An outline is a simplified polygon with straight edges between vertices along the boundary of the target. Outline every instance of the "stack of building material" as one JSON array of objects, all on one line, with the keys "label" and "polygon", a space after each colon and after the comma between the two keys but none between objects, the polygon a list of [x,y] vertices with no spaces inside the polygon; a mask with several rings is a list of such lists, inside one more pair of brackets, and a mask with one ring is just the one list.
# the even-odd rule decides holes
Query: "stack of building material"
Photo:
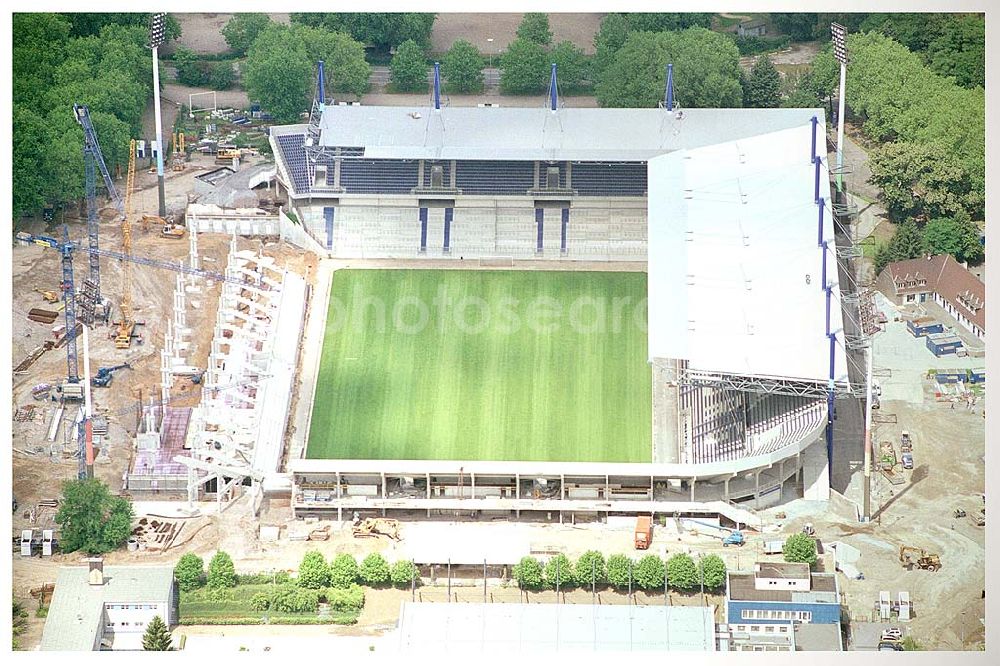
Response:
[{"label": "stack of building material", "polygon": [[58,312],[36,308],[32,308],[28,313],[27,317],[30,320],[46,324],[52,324],[59,316]]}]

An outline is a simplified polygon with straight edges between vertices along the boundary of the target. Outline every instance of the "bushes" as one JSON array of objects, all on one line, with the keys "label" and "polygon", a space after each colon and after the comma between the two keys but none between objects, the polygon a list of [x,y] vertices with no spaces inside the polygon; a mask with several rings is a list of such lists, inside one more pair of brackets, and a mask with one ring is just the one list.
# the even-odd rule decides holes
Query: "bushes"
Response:
[{"label": "bushes", "polygon": [[665,567],[663,560],[655,555],[646,555],[640,559],[635,569],[634,574],[636,583],[641,589],[650,590],[662,589],[664,583]]},{"label": "bushes", "polygon": [[266,573],[236,574],[236,585],[246,585],[277,584],[279,585],[291,583],[291,577],[287,571],[278,571],[274,573]]},{"label": "bushes", "polygon": [[570,561],[565,555],[560,553],[549,559],[544,568],[544,576],[546,584],[551,588],[555,589],[557,585],[557,578],[559,588],[564,589],[568,587],[572,587],[574,583],[572,565]]},{"label": "bushes", "polygon": [[543,587],[544,581],[543,570],[541,565],[537,559],[529,556],[525,556],[513,568],[512,574],[521,589],[539,589]]},{"label": "bushes", "polygon": [[297,581],[298,586],[303,588],[316,589],[324,588],[330,584],[330,570],[323,555],[319,552],[314,550],[306,553],[300,563]]},{"label": "bushes", "polygon": [[677,553],[668,560],[666,567],[668,582],[671,587],[682,590],[689,590],[698,585],[699,581],[697,566],[690,556],[684,553]]},{"label": "bushes", "polygon": [[791,562],[806,563],[811,566],[815,564],[817,560],[817,551],[815,541],[804,533],[799,532],[788,537],[783,546],[783,554],[785,562]]},{"label": "bushes", "polygon": [[337,588],[327,588],[324,592],[324,597],[333,610],[338,612],[357,611],[363,608],[365,601],[364,591],[358,584],[352,584],[345,589]]},{"label": "bushes", "polygon": [[202,586],[205,582],[204,567],[204,563],[201,557],[193,553],[188,553],[182,556],[175,567],[174,574],[180,590],[186,592]]},{"label": "bushes", "polygon": [[233,562],[230,556],[224,551],[218,551],[209,564],[207,580],[209,588],[230,588],[236,586],[236,576]]},{"label": "bushes", "polygon": [[613,586],[621,589],[629,587],[632,576],[632,560],[628,557],[622,554],[616,554],[609,557],[607,561],[607,578],[609,583]]},{"label": "bushes", "polygon": [[577,585],[583,587],[590,587],[592,583],[601,586],[607,581],[607,572],[604,558],[602,554],[593,550],[584,553],[578,560],[574,568],[574,577]]},{"label": "bushes", "polygon": [[265,611],[269,610],[282,613],[306,613],[315,612],[318,608],[320,594],[317,590],[304,589],[287,583],[264,592],[258,592],[251,597],[249,604],[251,609],[257,611]]},{"label": "bushes", "polygon": [[352,555],[345,553],[341,553],[336,556],[330,567],[330,584],[332,587],[344,589],[348,588],[358,580],[359,572],[357,561]]},{"label": "bushes", "polygon": [[394,563],[390,572],[390,579],[392,584],[397,587],[403,587],[410,586],[414,580],[419,584],[419,572],[412,561],[401,560]]},{"label": "bushes", "polygon": [[252,610],[259,611],[264,611],[269,609],[270,605],[270,597],[265,593],[256,593],[251,598],[249,603]]},{"label": "bushes", "polygon": [[375,587],[379,587],[384,585],[390,581],[390,569],[388,564],[384,557],[378,553],[372,553],[365,558],[360,566],[359,573],[361,581],[370,586]]}]

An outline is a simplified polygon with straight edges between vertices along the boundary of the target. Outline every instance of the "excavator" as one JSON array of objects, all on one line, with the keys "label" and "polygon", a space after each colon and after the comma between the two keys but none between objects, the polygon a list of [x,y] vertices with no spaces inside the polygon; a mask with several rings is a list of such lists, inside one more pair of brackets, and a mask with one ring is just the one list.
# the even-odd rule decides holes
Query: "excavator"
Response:
[{"label": "excavator", "polygon": [[901,545],[899,551],[899,560],[903,567],[909,570],[915,568],[931,571],[937,571],[942,567],[939,554],[927,553],[924,549],[905,545]]},{"label": "excavator", "polygon": [[51,290],[46,290],[35,288],[34,291],[40,293],[45,301],[49,303],[56,303],[61,300],[58,292]]},{"label": "excavator", "polygon": [[359,538],[385,536],[395,541],[400,541],[399,530],[399,522],[393,519],[379,518],[366,518],[362,520],[356,516],[352,528],[352,533],[354,537]]}]

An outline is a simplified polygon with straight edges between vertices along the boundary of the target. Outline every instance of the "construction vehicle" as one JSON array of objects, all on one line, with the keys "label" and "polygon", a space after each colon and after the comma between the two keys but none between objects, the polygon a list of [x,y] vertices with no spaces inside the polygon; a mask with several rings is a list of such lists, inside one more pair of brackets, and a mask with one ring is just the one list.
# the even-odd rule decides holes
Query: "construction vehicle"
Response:
[{"label": "construction vehicle", "polygon": [[113,373],[120,369],[131,369],[130,363],[125,363],[113,366],[108,366],[99,368],[96,375],[92,379],[92,385],[95,387],[108,387],[111,385],[113,378]]},{"label": "construction vehicle", "polygon": [[359,538],[385,536],[395,541],[400,541],[399,530],[399,525],[398,520],[382,518],[367,518],[355,522],[352,528],[352,533],[354,537]]},{"label": "construction vehicle", "polygon": [[912,440],[908,432],[904,430],[901,434],[901,453],[912,453]]},{"label": "construction vehicle", "polygon": [[941,567],[941,562],[938,554],[931,553],[927,553],[924,549],[905,545],[901,545],[899,551],[899,562],[908,570],[915,568],[931,571],[938,571]]},{"label": "construction vehicle", "polygon": [[802,533],[808,536],[812,536],[816,533],[812,523],[805,523],[802,529]]},{"label": "construction vehicle", "polygon": [[954,518],[958,519],[959,518],[963,518],[967,515],[965,511],[961,508],[956,508],[954,512]]},{"label": "construction vehicle", "polygon": [[161,236],[167,238],[180,239],[184,238],[186,231],[185,225],[172,222],[166,222],[161,228]]},{"label": "construction vehicle", "polygon": [[215,160],[216,164],[232,164],[233,159],[239,159],[242,154],[240,149],[234,146],[219,146],[217,151]]},{"label": "construction vehicle", "polygon": [[58,292],[50,290],[46,290],[35,288],[34,291],[40,293],[45,301],[51,303],[57,303],[60,299]]},{"label": "construction vehicle", "polygon": [[[726,527],[692,519],[686,518],[683,522],[704,526],[711,529],[713,531],[700,531],[696,528],[693,529],[689,528],[695,535],[701,532],[713,537],[721,539],[724,547],[732,545],[743,546],[746,541],[744,536],[740,530]],[[718,532],[726,532],[724,537]]]},{"label": "construction vehicle", "polygon": [[652,520],[651,516],[639,515],[637,519],[634,538],[634,547],[638,550],[645,550],[649,548],[652,538]]},{"label": "construction vehicle", "polygon": [[903,469],[913,469],[913,458],[911,453],[902,453],[901,460]]},{"label": "construction vehicle", "polygon": [[977,515],[972,518],[974,524],[978,527],[985,527],[985,509],[981,509]]}]

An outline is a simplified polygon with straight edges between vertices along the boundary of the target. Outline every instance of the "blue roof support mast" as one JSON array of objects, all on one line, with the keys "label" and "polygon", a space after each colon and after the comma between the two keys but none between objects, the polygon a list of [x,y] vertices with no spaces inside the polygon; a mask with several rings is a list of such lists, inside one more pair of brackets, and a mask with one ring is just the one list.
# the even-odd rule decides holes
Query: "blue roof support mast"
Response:
[{"label": "blue roof support mast", "polygon": [[673,112],[673,78],[672,74],[673,68],[672,62],[667,64],[665,99],[665,105],[668,112]]},{"label": "blue roof support mast", "polygon": [[549,94],[550,100],[550,110],[554,112],[558,109],[557,75],[557,63],[551,63],[551,70]]},{"label": "blue roof support mast", "polygon": [[318,64],[317,86],[318,84],[318,105],[321,114],[325,107],[325,102],[324,61],[319,59]]},{"label": "blue roof support mast", "polygon": [[433,68],[433,94],[434,110],[440,111],[441,107],[440,100],[440,93],[441,89],[440,84],[440,67],[439,62],[435,62]]}]

